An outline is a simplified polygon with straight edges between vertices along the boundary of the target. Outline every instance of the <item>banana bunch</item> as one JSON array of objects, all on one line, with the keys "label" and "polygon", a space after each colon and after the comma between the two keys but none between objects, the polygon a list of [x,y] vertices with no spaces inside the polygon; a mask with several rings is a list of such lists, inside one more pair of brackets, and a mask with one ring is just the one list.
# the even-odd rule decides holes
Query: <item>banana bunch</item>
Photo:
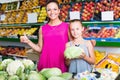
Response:
[{"label": "banana bunch", "polygon": [[1,11],[5,11],[6,9],[7,4],[2,4],[1,9],[0,7]]},{"label": "banana bunch", "polygon": [[32,0],[29,0],[25,1],[27,0],[23,1],[21,7],[19,8],[23,10],[24,9],[32,9],[33,5],[31,1]]},{"label": "banana bunch", "polygon": [[10,13],[12,14],[11,15],[8,22],[10,24],[15,23],[15,21],[17,13],[18,12],[14,11]]},{"label": "banana bunch", "polygon": [[33,7],[35,7],[39,6],[39,0],[31,0],[33,5]]},{"label": "banana bunch", "polygon": [[44,22],[46,18],[47,14],[46,12],[46,8],[44,7],[42,7],[39,14],[38,15],[38,22]]},{"label": "banana bunch", "polygon": [[9,19],[11,15],[11,12],[7,12],[6,14],[5,12],[5,17],[6,15],[4,22],[3,20],[4,23],[8,23]]},{"label": "banana bunch", "polygon": [[21,21],[25,12],[22,10],[17,12],[19,13],[16,15],[16,18],[15,23],[21,23]]}]

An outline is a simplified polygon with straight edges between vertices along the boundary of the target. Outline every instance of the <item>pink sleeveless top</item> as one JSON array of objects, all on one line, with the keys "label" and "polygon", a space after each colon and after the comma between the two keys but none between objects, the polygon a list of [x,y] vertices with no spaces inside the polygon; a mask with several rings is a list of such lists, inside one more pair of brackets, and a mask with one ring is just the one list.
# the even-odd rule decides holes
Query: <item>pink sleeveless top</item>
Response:
[{"label": "pink sleeveless top", "polygon": [[38,62],[38,66],[37,67],[39,71],[44,68],[51,68],[56,67],[60,69],[61,69],[62,72],[66,72],[67,71],[67,67],[65,66],[64,55],[65,45],[68,41],[68,24],[64,22],[62,22],[62,23],[56,26],[51,26],[48,24],[46,24],[43,26],[42,27],[43,43],[43,46],[41,54]]}]

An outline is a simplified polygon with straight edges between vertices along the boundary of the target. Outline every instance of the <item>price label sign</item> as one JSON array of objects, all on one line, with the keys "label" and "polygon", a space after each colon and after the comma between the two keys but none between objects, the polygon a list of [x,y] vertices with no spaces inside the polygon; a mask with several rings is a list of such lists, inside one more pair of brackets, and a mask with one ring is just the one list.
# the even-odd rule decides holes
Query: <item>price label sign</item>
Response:
[{"label": "price label sign", "polygon": [[73,11],[69,12],[70,16],[69,14],[70,20],[76,19],[80,19],[80,12],[78,11]]},{"label": "price label sign", "polygon": [[1,21],[5,20],[5,14],[1,14],[3,15],[0,15],[0,19]]},{"label": "price label sign", "polygon": [[102,17],[102,21],[110,21],[114,20],[114,12],[112,11],[104,11],[103,13],[102,11],[101,19]]},{"label": "price label sign", "polygon": [[28,13],[28,23],[36,23],[37,21],[37,13]]}]

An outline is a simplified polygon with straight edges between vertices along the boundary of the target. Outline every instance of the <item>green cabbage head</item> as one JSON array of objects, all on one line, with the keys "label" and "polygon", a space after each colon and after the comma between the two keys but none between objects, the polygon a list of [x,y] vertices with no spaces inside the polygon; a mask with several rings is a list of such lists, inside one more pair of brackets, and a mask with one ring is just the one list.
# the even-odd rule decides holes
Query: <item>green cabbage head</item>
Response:
[{"label": "green cabbage head", "polygon": [[83,53],[84,53],[83,49],[79,47],[73,46],[66,48],[66,50],[64,52],[64,56],[67,58],[72,59],[77,58]]}]

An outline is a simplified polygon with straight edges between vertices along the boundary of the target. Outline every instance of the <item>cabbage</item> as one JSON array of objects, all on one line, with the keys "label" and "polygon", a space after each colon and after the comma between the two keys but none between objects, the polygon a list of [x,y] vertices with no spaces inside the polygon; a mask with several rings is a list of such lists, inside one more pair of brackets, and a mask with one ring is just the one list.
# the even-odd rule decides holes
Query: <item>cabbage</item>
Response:
[{"label": "cabbage", "polygon": [[0,67],[1,69],[0,70],[5,70],[8,64],[12,62],[14,60],[10,59],[5,59],[1,62]]},{"label": "cabbage", "polygon": [[7,80],[8,76],[7,72],[4,71],[0,71],[0,80]]},{"label": "cabbage", "polygon": [[72,59],[77,58],[84,52],[83,49],[79,48],[81,47],[72,46],[67,48],[66,49],[64,53],[64,56],[67,58]]},{"label": "cabbage", "polygon": [[48,79],[49,80],[67,80],[63,78],[58,76],[53,76]]},{"label": "cabbage", "polygon": [[13,75],[9,77],[8,80],[20,80],[18,76],[17,75]]},{"label": "cabbage", "polygon": [[39,73],[38,73],[35,71],[31,71],[29,75],[28,76],[28,80],[42,80],[44,79],[41,79]]},{"label": "cabbage", "polygon": [[41,80],[46,80],[46,79],[43,75],[39,73],[40,79]]},{"label": "cabbage", "polygon": [[27,74],[23,73],[22,72],[19,76],[20,80],[27,80]]},{"label": "cabbage", "polygon": [[0,75],[0,80],[6,80],[5,76],[4,75]]},{"label": "cabbage", "polygon": [[59,76],[65,79],[65,80],[69,80],[72,79],[72,75],[74,74],[66,72],[62,74]]},{"label": "cabbage", "polygon": [[49,77],[54,76],[61,75],[62,74],[61,70],[58,68],[46,68],[42,70],[41,71],[40,73],[47,78],[51,78]]}]

